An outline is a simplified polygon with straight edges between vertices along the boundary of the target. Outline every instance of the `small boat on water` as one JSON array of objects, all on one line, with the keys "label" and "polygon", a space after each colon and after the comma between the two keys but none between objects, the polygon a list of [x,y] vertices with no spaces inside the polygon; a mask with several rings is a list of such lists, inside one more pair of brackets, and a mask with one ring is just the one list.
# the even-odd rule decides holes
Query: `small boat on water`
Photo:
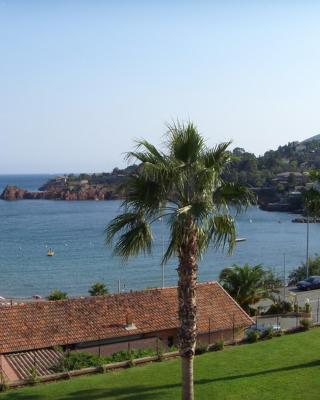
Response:
[{"label": "small boat on water", "polygon": [[54,252],[50,247],[47,253],[47,256],[54,256],[55,253]]},{"label": "small boat on water", "polygon": [[236,243],[241,242],[247,241],[246,240],[246,238],[236,238],[235,241]]}]

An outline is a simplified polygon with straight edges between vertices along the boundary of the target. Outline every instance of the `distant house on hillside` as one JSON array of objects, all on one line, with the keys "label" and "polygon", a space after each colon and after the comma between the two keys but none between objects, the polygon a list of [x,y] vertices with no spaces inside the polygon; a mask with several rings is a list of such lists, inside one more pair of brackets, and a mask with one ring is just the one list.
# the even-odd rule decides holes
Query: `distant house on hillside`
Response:
[{"label": "distant house on hillside", "polygon": [[299,172],[293,172],[287,171],[289,172],[283,172],[276,175],[275,178],[272,179],[272,182],[275,183],[287,184],[290,178],[290,177],[294,177],[296,184],[300,184],[304,182],[305,180],[305,175]]},{"label": "distant house on hillside", "polygon": [[307,147],[304,143],[300,143],[296,145],[295,150],[298,152],[305,151]]},{"label": "distant house on hillside", "polygon": [[[54,346],[61,346],[65,349],[87,351],[103,355],[107,355],[125,349],[156,347],[160,340],[165,348],[176,345],[179,324],[178,313],[177,288],[171,287],[118,294],[57,301],[46,301],[13,306],[0,306],[0,343],[1,363],[3,370],[11,380],[22,378],[26,370],[21,365],[32,364],[37,356],[41,357],[41,366],[46,365],[46,359],[54,359],[55,355]],[[198,316],[197,320],[198,338],[202,343],[213,343],[220,338],[229,341],[243,338],[245,329],[254,322],[217,282],[199,283],[197,287]]]}]

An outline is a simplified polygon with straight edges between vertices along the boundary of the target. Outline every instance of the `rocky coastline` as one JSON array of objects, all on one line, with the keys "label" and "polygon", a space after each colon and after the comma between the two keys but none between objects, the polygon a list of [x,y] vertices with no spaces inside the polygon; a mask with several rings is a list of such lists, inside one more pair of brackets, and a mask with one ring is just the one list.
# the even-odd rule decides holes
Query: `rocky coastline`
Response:
[{"label": "rocky coastline", "polygon": [[0,199],[8,201],[21,200],[64,200],[68,201],[77,200],[115,200],[120,198],[120,196],[112,191],[105,187],[89,187],[77,189],[72,190],[67,188],[52,188],[48,190],[36,192],[31,192],[27,190],[20,188],[16,186],[12,186],[8,185],[3,191],[1,195],[0,194]]}]

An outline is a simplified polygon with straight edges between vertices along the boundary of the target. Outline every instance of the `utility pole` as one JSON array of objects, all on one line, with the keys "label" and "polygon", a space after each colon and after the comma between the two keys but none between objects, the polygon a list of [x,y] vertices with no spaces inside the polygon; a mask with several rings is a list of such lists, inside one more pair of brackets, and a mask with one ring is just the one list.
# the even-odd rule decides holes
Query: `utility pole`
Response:
[{"label": "utility pole", "polygon": [[283,298],[285,302],[286,296],[286,255],[284,252],[283,257]]},{"label": "utility pole", "polygon": [[307,239],[306,256],[306,276],[308,279],[309,275],[309,213],[307,210]]},{"label": "utility pole", "polygon": [[[160,217],[159,220],[161,223],[161,235],[162,249],[162,260],[163,262],[164,252],[164,243],[163,226],[163,217]],[[165,281],[165,273],[164,268],[164,264],[162,261],[161,265],[162,271],[162,288],[164,288],[165,284],[164,279]]]}]

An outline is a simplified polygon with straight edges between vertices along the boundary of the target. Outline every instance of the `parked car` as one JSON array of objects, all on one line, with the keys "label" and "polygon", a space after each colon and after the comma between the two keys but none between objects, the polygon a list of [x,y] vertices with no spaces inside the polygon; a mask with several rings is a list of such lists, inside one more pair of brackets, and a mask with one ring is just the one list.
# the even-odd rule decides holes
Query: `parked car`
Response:
[{"label": "parked car", "polygon": [[272,328],[272,332],[276,333],[281,331],[281,326],[278,324],[269,325],[267,326],[263,324],[254,324],[247,328],[245,332],[246,334],[247,335],[254,331],[259,332],[257,333],[262,334],[269,329]]},{"label": "parked car", "polygon": [[320,287],[320,276],[309,276],[311,277],[304,279],[306,280],[299,281],[296,285],[297,289],[302,290],[308,290],[319,289]]}]

